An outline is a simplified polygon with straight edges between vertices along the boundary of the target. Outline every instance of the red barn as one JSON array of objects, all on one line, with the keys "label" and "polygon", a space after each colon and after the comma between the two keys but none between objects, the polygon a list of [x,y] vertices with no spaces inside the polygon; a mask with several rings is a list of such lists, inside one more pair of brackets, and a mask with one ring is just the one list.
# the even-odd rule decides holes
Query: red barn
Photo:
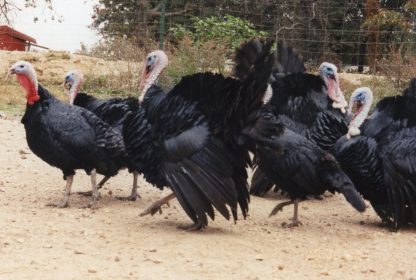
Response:
[{"label": "red barn", "polygon": [[0,25],[0,50],[19,51],[28,51],[30,48],[30,46],[35,46],[39,47],[44,48],[44,47],[37,45],[36,39],[17,31],[10,27],[5,25]]}]

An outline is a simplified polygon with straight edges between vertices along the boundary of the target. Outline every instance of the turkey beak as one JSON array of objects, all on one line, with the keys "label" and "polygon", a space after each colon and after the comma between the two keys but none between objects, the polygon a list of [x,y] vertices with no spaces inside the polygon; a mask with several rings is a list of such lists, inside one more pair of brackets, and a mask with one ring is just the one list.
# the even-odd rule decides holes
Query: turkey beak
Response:
[{"label": "turkey beak", "polygon": [[10,76],[10,75],[15,74],[16,74],[15,69],[14,68],[10,68],[8,72],[7,70],[6,78],[4,79],[8,80]]},{"label": "turkey beak", "polygon": [[336,78],[334,74],[328,74],[328,77],[333,80],[336,81]]},{"label": "turkey beak", "polygon": [[147,76],[151,71],[152,69],[152,65],[148,64],[150,65],[146,65],[145,72]]},{"label": "turkey beak", "polygon": [[140,82],[139,87],[139,91],[143,90],[144,87],[146,82],[149,77],[151,72],[152,72],[153,68],[153,64],[149,63],[146,63],[146,67],[144,68],[142,76]]},{"label": "turkey beak", "polygon": [[64,88],[68,90],[69,91],[70,90],[72,86],[71,83],[67,82],[64,83]]},{"label": "turkey beak", "polygon": [[64,84],[64,88],[68,90],[70,90],[72,86],[71,82],[70,84],[70,80],[69,78],[65,78]]}]

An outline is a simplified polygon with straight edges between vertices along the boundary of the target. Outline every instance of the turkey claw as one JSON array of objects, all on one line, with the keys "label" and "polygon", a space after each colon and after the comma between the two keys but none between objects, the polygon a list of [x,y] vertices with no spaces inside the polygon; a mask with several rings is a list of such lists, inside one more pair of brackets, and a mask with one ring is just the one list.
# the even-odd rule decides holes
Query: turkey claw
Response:
[{"label": "turkey claw", "polygon": [[[159,205],[152,205],[144,211],[138,215],[142,217],[150,214],[152,216],[159,212],[159,214],[162,214],[162,207],[161,207],[164,204]],[[169,203],[163,203],[165,204],[169,207],[170,207]]]},{"label": "turkey claw", "polygon": [[68,207],[68,202],[66,201],[62,201],[58,202],[51,202],[46,204],[46,206],[51,207],[61,208],[65,208]]}]

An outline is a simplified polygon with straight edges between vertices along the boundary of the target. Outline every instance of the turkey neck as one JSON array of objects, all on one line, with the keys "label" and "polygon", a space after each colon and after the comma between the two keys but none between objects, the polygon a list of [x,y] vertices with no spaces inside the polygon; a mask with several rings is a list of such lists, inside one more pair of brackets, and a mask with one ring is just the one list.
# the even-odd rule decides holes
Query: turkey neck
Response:
[{"label": "turkey neck", "polygon": [[160,75],[161,75],[164,69],[163,65],[159,64],[158,64],[156,68],[154,69],[152,74],[151,75],[146,81],[145,85],[139,98],[139,103],[141,103],[146,93],[152,85],[156,85]]},{"label": "turkey neck", "polygon": [[350,123],[349,128],[354,128],[359,129],[362,124],[367,117],[368,113],[369,113],[372,102],[372,97],[368,96],[367,97],[368,99],[359,110],[355,116],[353,118]]},{"label": "turkey neck", "polygon": [[25,90],[26,91],[26,95],[27,103],[30,105],[32,105],[40,99],[40,97],[38,93],[38,90],[37,81],[31,79],[25,75],[21,74],[16,74],[17,78],[19,82]]},{"label": "turkey neck", "polygon": [[339,78],[337,74],[335,76],[335,80],[330,79],[325,77],[325,81],[327,86],[328,94],[329,98],[333,101],[333,105],[332,103],[333,108],[340,109],[342,113],[346,113],[345,107],[347,107],[348,103],[347,103],[343,94],[339,86]]},{"label": "turkey neck", "polygon": [[75,99],[80,90],[82,83],[81,81],[75,81],[71,88],[69,92],[70,100],[70,104],[73,105]]}]

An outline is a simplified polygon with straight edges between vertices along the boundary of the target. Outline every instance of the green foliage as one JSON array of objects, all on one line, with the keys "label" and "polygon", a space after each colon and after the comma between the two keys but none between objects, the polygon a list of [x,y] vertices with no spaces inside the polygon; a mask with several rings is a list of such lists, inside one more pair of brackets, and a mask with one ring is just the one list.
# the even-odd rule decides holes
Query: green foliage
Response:
[{"label": "green foliage", "polygon": [[258,31],[251,22],[231,15],[227,15],[223,18],[213,16],[202,19],[195,17],[191,17],[192,24],[190,28],[187,28],[182,25],[178,25],[175,27],[170,29],[170,32],[173,37],[182,39],[186,36],[192,37],[193,42],[199,45],[212,41],[220,43],[225,45],[229,52],[233,52],[235,48],[239,46],[243,40],[253,37],[262,37],[267,35],[267,32],[263,31]]}]

